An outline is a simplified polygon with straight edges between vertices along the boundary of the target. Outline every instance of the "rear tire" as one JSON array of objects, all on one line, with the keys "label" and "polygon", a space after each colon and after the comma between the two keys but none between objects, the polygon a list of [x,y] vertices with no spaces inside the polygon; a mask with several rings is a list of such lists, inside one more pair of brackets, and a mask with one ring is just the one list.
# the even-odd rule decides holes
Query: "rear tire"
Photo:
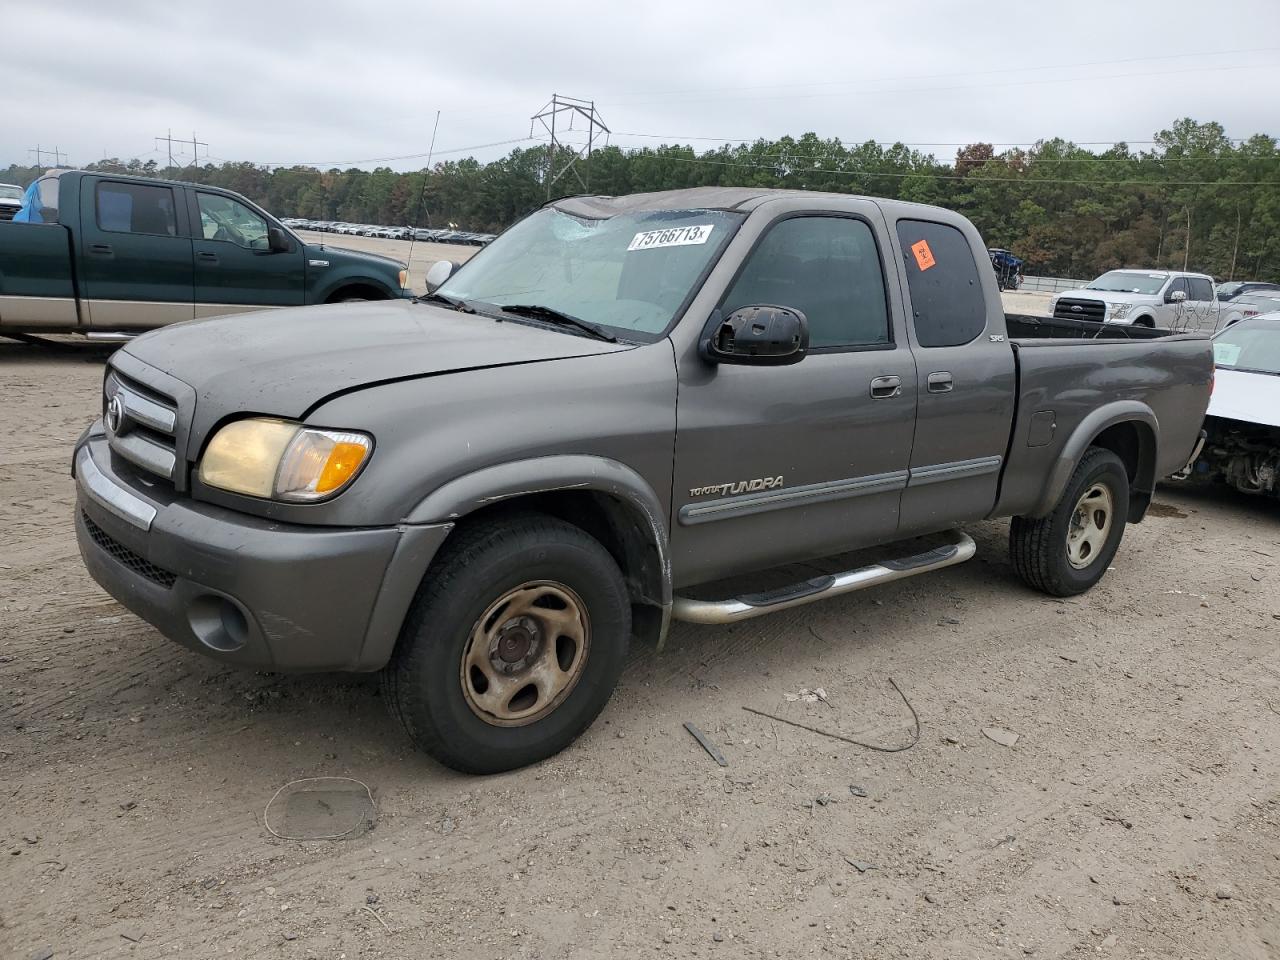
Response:
[{"label": "rear tire", "polygon": [[1124,464],[1114,452],[1098,447],[1092,447],[1087,450],[1070,479],[1058,503],[1050,514],[1042,518],[1014,517],[1010,529],[1010,554],[1016,573],[1031,587],[1053,596],[1064,597],[1080,594],[1092,588],[1105,574],[1117,550],[1126,525],[1129,500],[1129,482]]},{"label": "rear tire", "polygon": [[590,726],[609,699],[623,668],[631,631],[631,611],[623,577],[608,550],[581,529],[545,515],[528,513],[480,522],[453,535],[429,571],[408,614],[393,656],[383,674],[383,689],[390,708],[415,744],[451,769],[486,775],[538,762],[562,750]]}]

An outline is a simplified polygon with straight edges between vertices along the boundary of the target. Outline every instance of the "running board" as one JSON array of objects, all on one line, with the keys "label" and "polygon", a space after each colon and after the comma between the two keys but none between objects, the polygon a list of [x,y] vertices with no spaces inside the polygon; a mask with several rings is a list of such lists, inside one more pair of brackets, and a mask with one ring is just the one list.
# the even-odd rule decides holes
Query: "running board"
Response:
[{"label": "running board", "polygon": [[131,333],[103,331],[89,331],[84,334],[85,338],[91,341],[102,342],[125,342],[133,339],[136,335]]},{"label": "running board", "polygon": [[697,600],[679,596],[674,597],[672,616],[675,620],[705,624],[732,623],[819,600],[829,598],[965,562],[974,556],[976,545],[972,538],[960,531],[953,531],[952,542],[917,554],[873,564],[853,570],[814,578],[785,587],[723,600]]}]

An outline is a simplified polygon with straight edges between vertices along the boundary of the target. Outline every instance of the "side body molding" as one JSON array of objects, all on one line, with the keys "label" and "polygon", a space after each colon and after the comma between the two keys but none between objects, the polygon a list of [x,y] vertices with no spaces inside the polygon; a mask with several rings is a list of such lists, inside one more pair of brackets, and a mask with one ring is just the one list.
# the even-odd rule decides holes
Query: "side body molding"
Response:
[{"label": "side body molding", "polygon": [[1145,503],[1154,489],[1155,477],[1156,448],[1160,436],[1159,423],[1153,410],[1146,404],[1137,400],[1123,400],[1104,405],[1085,416],[1065,443],[1050,473],[1040,500],[1028,515],[1041,518],[1051,512],[1062,495],[1073,472],[1088,447],[1097,436],[1110,427],[1123,423],[1134,423],[1145,429],[1146,437],[1141,445],[1137,473],[1131,494],[1131,504],[1142,503],[1141,512],[1145,512]]},{"label": "side body molding", "polygon": [[484,507],[523,496],[554,492],[588,491],[605,494],[619,502],[633,515],[656,553],[659,568],[658,599],[662,607],[664,627],[672,602],[672,576],[665,511],[660,499],[644,478],[630,467],[616,460],[591,455],[565,454],[519,460],[487,467],[445,483],[425,497],[402,522],[410,524],[450,523]]}]

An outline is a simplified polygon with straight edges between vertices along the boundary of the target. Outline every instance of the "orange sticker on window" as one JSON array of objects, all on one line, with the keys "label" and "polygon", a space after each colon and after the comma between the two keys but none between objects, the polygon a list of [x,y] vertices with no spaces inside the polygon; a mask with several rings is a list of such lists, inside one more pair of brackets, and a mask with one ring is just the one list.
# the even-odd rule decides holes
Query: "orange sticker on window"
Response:
[{"label": "orange sticker on window", "polygon": [[910,247],[915,257],[919,269],[923,272],[934,266],[936,262],[931,250],[926,240],[922,239]]}]

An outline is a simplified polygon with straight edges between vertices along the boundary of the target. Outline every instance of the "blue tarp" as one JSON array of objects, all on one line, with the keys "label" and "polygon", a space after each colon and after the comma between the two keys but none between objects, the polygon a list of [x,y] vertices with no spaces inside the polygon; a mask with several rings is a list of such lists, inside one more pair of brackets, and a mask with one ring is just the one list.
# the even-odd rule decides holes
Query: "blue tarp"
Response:
[{"label": "blue tarp", "polygon": [[44,222],[40,215],[40,207],[38,195],[38,179],[28,187],[24,196],[22,206],[14,217],[14,222],[38,223]]}]

